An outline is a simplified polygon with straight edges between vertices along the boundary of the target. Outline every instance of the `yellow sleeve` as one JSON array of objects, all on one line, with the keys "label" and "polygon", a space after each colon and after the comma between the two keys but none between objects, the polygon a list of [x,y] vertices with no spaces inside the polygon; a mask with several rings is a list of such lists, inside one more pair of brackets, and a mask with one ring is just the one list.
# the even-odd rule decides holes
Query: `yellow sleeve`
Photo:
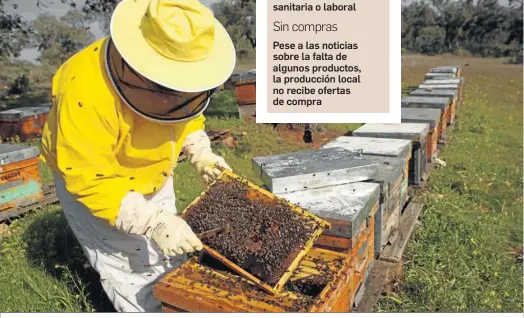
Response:
[{"label": "yellow sleeve", "polygon": [[55,135],[56,165],[68,191],[81,203],[87,207],[95,216],[106,220],[112,225],[114,225],[123,197],[131,190],[128,182],[124,177],[117,175],[115,167],[117,167],[115,148],[117,144],[119,130],[118,125],[118,116],[113,105],[101,105],[91,98],[82,98],[91,94],[80,88],[70,87],[64,95],[60,96]]}]

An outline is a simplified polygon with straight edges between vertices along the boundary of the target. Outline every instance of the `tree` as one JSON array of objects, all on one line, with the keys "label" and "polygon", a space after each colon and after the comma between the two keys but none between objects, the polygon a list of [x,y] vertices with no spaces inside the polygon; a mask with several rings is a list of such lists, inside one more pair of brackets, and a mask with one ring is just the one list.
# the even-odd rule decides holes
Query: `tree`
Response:
[{"label": "tree", "polygon": [[27,23],[23,21],[18,14],[9,14],[4,11],[5,0],[0,0],[0,57],[18,57],[22,49],[26,46],[29,41],[29,35],[30,31]]},{"label": "tree", "polygon": [[32,24],[33,32],[32,43],[41,53],[40,62],[44,64],[56,65],[60,65],[72,55],[95,40],[94,34],[87,29],[88,21],[81,11],[73,9],[63,16],[58,18],[49,14],[40,14]]}]

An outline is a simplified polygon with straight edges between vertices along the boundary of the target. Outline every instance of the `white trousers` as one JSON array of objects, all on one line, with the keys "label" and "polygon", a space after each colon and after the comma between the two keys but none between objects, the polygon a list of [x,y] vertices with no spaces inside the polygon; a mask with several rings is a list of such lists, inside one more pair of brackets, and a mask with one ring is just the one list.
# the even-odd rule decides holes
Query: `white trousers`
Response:
[{"label": "white trousers", "polygon": [[[186,260],[186,256],[166,258],[155,243],[141,235],[130,235],[119,231],[112,227],[104,220],[94,217],[86,207],[74,199],[66,189],[61,179],[55,175],[56,191],[65,215],[72,230],[92,266],[99,274],[104,291],[118,312],[161,312],[161,303],[153,297],[152,290],[153,286],[163,275],[179,266]],[[176,215],[175,196],[172,177],[167,180],[163,188],[153,196],[146,197],[147,200],[157,202],[166,212],[171,211]]]}]

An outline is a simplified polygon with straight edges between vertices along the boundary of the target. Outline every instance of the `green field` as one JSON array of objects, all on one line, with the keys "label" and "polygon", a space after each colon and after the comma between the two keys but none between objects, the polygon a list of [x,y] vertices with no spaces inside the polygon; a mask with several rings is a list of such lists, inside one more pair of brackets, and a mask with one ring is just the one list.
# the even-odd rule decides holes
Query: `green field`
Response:
[{"label": "green field", "polygon": [[[433,172],[426,191],[418,195],[425,204],[420,227],[410,242],[402,281],[395,288],[394,293],[380,299],[376,311],[425,312],[432,311],[451,312],[522,311],[522,255],[515,252],[523,245],[522,143],[522,66],[504,65],[502,61],[473,58],[405,56],[403,60],[403,91],[421,83],[424,74],[431,66],[456,64],[465,65],[463,73],[465,78],[464,100],[450,145],[440,154],[447,165]],[[0,242],[0,311],[51,312],[106,311],[113,309],[104,296],[96,275],[87,265],[80,249],[70,231],[59,207],[51,207],[15,221],[10,227],[11,235]],[[235,101],[231,92],[222,92],[216,97],[207,113],[207,129],[230,129],[232,133],[243,136],[237,138],[238,145],[233,149],[222,146],[215,147],[216,153],[223,155],[236,172],[260,184],[260,179],[251,171],[251,160],[253,156],[287,152],[307,148],[308,146],[283,137],[266,125],[247,124],[238,119]],[[182,210],[204,189],[189,163],[183,161],[176,170],[177,209]],[[331,133],[341,135],[358,126],[354,124],[325,125]],[[47,182],[52,182],[49,172],[42,166],[42,172]]]}]

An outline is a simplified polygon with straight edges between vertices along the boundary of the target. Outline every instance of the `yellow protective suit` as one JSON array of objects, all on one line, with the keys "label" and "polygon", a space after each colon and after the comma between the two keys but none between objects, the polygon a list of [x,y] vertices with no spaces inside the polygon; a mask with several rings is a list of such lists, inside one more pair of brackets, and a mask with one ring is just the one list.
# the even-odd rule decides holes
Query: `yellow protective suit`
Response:
[{"label": "yellow protective suit", "polygon": [[154,194],[161,189],[172,174],[186,136],[196,131],[204,129],[205,116],[201,115],[187,122],[170,124],[156,123],[143,118],[122,102],[113,88],[106,72],[104,56],[105,38],[94,43],[72,57],[62,65],[53,78],[52,85],[53,105],[43,130],[42,144],[43,148],[41,157],[63,181],[68,192],[88,209],[97,217],[107,220],[110,225],[114,225],[122,199],[130,191],[136,191],[144,195]]}]

